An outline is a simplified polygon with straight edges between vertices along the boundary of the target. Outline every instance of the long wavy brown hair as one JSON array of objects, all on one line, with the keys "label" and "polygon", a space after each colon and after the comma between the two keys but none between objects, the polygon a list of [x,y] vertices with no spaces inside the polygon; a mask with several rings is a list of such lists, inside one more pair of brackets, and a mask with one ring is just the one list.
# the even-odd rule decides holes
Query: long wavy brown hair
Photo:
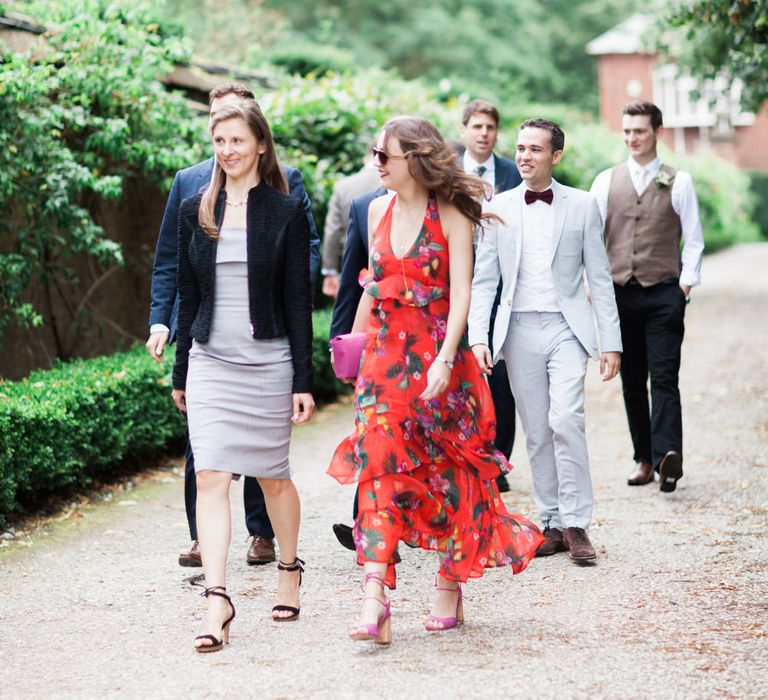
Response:
[{"label": "long wavy brown hair", "polygon": [[492,194],[491,186],[484,180],[464,172],[454,150],[446,142],[436,127],[427,120],[412,116],[398,116],[388,121],[383,128],[385,149],[389,138],[397,138],[407,160],[409,173],[420,185],[435,193],[437,197],[448,201],[475,224],[481,226],[483,219],[492,218],[482,213],[482,199],[489,199]]},{"label": "long wavy brown hair", "polygon": [[[288,193],[288,185],[277,157],[270,127],[257,102],[251,99],[246,99],[236,104],[226,104],[212,113],[209,123],[209,131],[212,137],[216,126],[226,120],[239,118],[244,120],[257,141],[266,145],[266,151],[259,157],[257,169],[260,180],[284,193]],[[226,183],[226,175],[219,165],[215,158],[211,180],[202,197],[199,210],[199,223],[208,236],[213,240],[218,240],[219,233],[215,218],[215,207],[220,192]]]}]

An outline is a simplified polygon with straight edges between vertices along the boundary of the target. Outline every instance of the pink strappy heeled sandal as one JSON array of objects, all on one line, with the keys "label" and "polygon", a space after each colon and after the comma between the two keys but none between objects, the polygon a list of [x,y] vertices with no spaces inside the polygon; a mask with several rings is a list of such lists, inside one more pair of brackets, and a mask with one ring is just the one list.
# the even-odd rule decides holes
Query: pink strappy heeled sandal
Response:
[{"label": "pink strappy heeled sandal", "polygon": [[439,582],[436,578],[435,587],[438,590],[453,592],[457,590],[458,594],[456,609],[456,615],[447,617],[440,617],[430,614],[425,623],[425,628],[429,631],[442,631],[454,628],[460,623],[464,622],[462,594],[461,584],[458,584],[457,589],[443,587],[439,585]]},{"label": "pink strappy heeled sandal", "polygon": [[[372,599],[380,603],[383,607],[382,613],[378,618],[376,623],[367,623],[359,624],[352,628],[349,633],[350,638],[355,641],[364,641],[371,640],[378,644],[386,645],[392,642],[390,602],[387,600],[382,600],[374,596],[364,596],[363,600]],[[379,575],[374,573],[364,574],[362,585],[364,591],[365,585],[368,581],[374,581],[381,585],[383,590],[385,584]]]}]

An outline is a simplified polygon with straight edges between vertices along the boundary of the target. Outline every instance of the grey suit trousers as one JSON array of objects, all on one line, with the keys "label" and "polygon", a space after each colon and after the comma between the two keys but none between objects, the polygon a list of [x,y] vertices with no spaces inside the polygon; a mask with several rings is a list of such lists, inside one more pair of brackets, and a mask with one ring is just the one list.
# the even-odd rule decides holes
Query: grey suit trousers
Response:
[{"label": "grey suit trousers", "polygon": [[527,450],[532,471],[535,500],[543,526],[561,529],[569,527],[587,528],[591,519],[593,499],[585,432],[584,387],[588,355],[560,313],[513,312],[502,354],[507,363],[510,383],[527,441]]}]

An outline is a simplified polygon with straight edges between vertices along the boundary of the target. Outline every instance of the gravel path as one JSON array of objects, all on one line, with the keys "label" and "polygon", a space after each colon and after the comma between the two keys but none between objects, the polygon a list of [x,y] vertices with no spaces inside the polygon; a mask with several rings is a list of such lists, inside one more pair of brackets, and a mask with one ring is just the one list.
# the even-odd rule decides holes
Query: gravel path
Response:
[{"label": "gravel path", "polygon": [[[587,417],[596,505],[591,535],[600,555],[597,566],[579,569],[564,555],[538,560],[519,577],[498,570],[467,586],[465,628],[432,636],[423,629],[435,568],[433,556],[407,549],[393,601],[393,644],[389,649],[348,641],[344,632],[354,619],[360,595],[353,555],[337,546],[329,525],[348,518],[353,489],[339,486],[323,473],[337,441],[353,427],[349,404],[332,406],[296,432],[292,456],[304,510],[300,550],[307,563],[300,621],[277,625],[268,619],[277,579],[274,567],[248,567],[239,484],[232,490],[237,507],[229,573],[238,611],[229,648],[203,657],[191,651],[204,603],[188,580],[200,570],[178,568],[175,557],[187,540],[179,468],[161,470],[98,505],[83,506],[39,528],[2,541],[0,549],[0,698],[217,698],[439,698],[470,697],[543,698],[768,698],[768,611],[767,584],[768,467],[766,421],[768,414],[768,243],[732,248],[704,260],[704,287],[696,290],[688,312],[682,376],[687,474],[674,494],[661,495],[657,486],[627,487],[631,450],[618,380],[603,386],[591,362],[587,388]],[[533,517],[530,477],[522,439],[516,441],[510,508]]]}]

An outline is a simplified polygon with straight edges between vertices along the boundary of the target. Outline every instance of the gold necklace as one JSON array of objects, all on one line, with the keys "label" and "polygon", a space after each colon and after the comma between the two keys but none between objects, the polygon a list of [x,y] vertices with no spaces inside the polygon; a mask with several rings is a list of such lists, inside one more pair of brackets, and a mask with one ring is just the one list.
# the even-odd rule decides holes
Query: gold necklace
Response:
[{"label": "gold necklace", "polygon": [[407,280],[404,267],[404,257],[400,257],[402,275],[404,284],[405,290],[404,298],[408,301],[412,299],[414,295],[410,288],[408,287]]},{"label": "gold necklace", "polygon": [[234,207],[239,207],[244,206],[247,202],[247,198],[237,202],[231,201],[227,199],[226,204],[231,206]]},{"label": "gold necklace", "polygon": [[[423,221],[429,200],[428,195],[423,205],[415,209],[418,219],[421,223],[416,236],[411,244],[411,249],[422,232],[423,225]],[[412,223],[416,218],[412,213],[403,211],[404,216],[407,220],[407,225],[400,228],[407,231],[412,228]],[[398,257],[402,260],[402,254],[408,251],[405,243],[400,243],[397,247],[399,253]],[[392,237],[390,232],[390,242]],[[397,204],[401,204],[398,201]]]}]

